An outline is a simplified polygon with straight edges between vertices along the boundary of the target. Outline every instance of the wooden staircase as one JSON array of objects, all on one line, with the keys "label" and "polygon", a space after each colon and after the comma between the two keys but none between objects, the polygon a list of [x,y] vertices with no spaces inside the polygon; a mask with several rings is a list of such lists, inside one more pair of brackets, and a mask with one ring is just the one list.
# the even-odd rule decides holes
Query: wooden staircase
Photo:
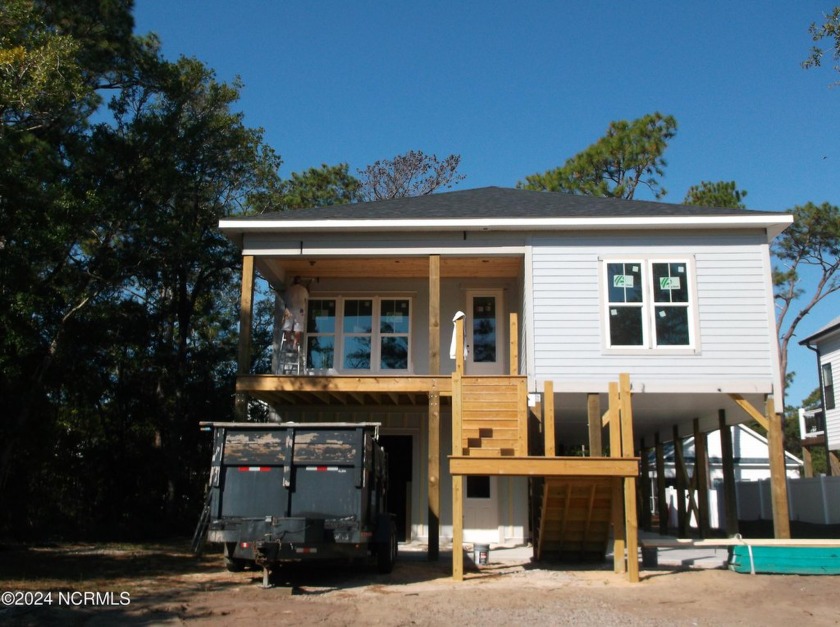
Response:
[{"label": "wooden staircase", "polygon": [[552,557],[568,560],[603,560],[606,554],[612,520],[613,479],[609,477],[545,477],[543,486],[535,556],[538,560]]},{"label": "wooden staircase", "polygon": [[460,379],[461,427],[461,455],[489,457],[510,457],[527,455],[527,396],[524,377],[496,376],[471,376]]}]

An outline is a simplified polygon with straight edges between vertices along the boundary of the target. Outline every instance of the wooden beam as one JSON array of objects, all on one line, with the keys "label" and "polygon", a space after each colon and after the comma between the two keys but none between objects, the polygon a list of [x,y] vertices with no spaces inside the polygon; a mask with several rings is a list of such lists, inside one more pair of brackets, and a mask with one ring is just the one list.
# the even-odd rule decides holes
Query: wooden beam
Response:
[{"label": "wooden beam", "polygon": [[766,415],[769,426],[768,431],[768,451],[770,459],[771,483],[771,494],[774,528],[774,537],[780,539],[791,538],[787,488],[787,484],[783,438],[782,414],[776,413],[773,399],[769,396],[766,401]]},{"label": "wooden beam", "polygon": [[509,318],[509,375],[519,375],[519,364],[518,343],[519,337],[518,316],[515,312],[511,312]]},{"label": "wooden beam", "polygon": [[708,459],[707,436],[700,430],[699,419],[695,418],[693,422],[695,454],[695,469],[694,473],[697,489],[697,503],[699,512],[698,527],[701,538],[707,538],[710,532],[709,517],[710,513],[708,485]]},{"label": "wooden beam", "polygon": [[554,394],[553,381],[546,381],[544,385],[544,404],[545,426],[544,431],[545,449],[545,456],[550,457],[556,456],[555,416],[554,405]]},{"label": "wooden beam", "polygon": [[[240,305],[239,341],[238,352],[238,374],[243,375],[249,373],[252,348],[252,328],[253,320],[252,311],[254,288],[254,255],[243,255],[242,260],[242,267]],[[235,415],[238,420],[246,420],[248,411],[248,395],[237,392],[235,400]]]},{"label": "wooden beam", "polygon": [[661,442],[659,433],[655,433],[655,455],[657,479],[657,506],[659,521],[658,527],[660,535],[667,535],[668,531],[668,515],[666,499],[665,471],[664,444]]},{"label": "wooden beam", "polygon": [[828,450],[829,470],[829,476],[840,476],[840,460],[834,451]]},{"label": "wooden beam", "polygon": [[726,514],[725,530],[728,537],[732,537],[738,534],[737,498],[734,456],[733,450],[732,433],[730,426],[726,423],[726,413],[724,409],[720,409],[718,413],[722,461],[724,496],[724,503]]},{"label": "wooden beam", "polygon": [[429,395],[428,443],[428,548],[427,557],[429,561],[437,561],[439,557],[440,511],[440,394],[432,391]]},{"label": "wooden beam", "polygon": [[766,417],[748,401],[741,396],[737,394],[730,393],[729,395],[731,399],[743,409],[746,413],[760,424],[764,429],[769,431],[769,423]]},{"label": "wooden beam", "polygon": [[590,456],[599,457],[603,455],[602,436],[602,428],[600,404],[600,394],[587,394],[587,403],[588,428]]},{"label": "wooden beam", "polygon": [[286,376],[264,375],[246,375],[236,377],[236,391],[253,393],[264,392],[331,392],[381,394],[385,391],[393,393],[414,394],[426,394],[437,391],[443,396],[451,395],[452,380],[450,376],[426,376],[422,375],[400,376]]},{"label": "wooden beam", "polygon": [[563,477],[570,476],[603,477],[636,477],[638,473],[638,458],[544,457],[540,456],[518,457],[511,457],[467,455],[454,455],[449,457],[450,471],[452,475],[493,476],[522,476]]}]

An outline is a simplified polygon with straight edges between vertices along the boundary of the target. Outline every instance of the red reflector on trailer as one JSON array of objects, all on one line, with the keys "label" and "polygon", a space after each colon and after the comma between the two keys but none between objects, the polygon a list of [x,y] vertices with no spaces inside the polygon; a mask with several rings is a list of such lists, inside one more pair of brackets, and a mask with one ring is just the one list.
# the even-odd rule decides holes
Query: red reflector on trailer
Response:
[{"label": "red reflector on trailer", "polygon": [[334,472],[341,471],[337,466],[308,466],[304,469],[307,471],[325,472],[329,471]]},{"label": "red reflector on trailer", "polygon": [[250,467],[238,467],[239,472],[268,472],[272,469],[269,467],[260,467],[252,466]]},{"label": "red reflector on trailer", "polygon": [[249,547],[249,543],[247,542],[243,542],[240,544],[241,548],[247,548]]},{"label": "red reflector on trailer", "polygon": [[296,553],[300,554],[304,554],[317,553],[317,548],[311,547],[313,548],[307,547],[300,547],[296,548]]}]

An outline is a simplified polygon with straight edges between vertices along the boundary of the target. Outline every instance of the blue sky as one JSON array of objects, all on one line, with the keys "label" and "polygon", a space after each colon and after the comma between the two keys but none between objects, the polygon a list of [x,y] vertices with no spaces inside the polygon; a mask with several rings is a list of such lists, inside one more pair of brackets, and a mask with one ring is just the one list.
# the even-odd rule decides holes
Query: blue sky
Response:
[{"label": "blue sky", "polygon": [[[289,0],[136,0],[136,33],[157,32],[166,57],[194,56],[214,68],[220,81],[240,77],[244,83],[239,105],[249,125],[265,128],[265,139],[283,158],[282,176],[322,164],[349,163],[351,173],[374,161],[415,149],[439,155],[461,154],[462,189],[494,185],[512,187],[525,176],[557,166],[602,136],[611,120],[630,119],[655,111],[676,116],[679,128],[666,153],[665,201],[680,203],[689,187],[703,180],[734,180],[749,193],[744,201],[750,209],[783,211],[806,201],[840,203],[840,115],[840,88],[829,87],[840,75],[828,68],[806,71],[799,66],[812,45],[807,27],[832,8],[831,2],[795,0],[683,3],[640,0],[633,2],[434,1],[402,2]],[[795,404],[817,386],[814,354],[798,347],[791,352],[792,368],[799,373],[787,401]],[[803,338],[840,313],[840,294],[801,323],[797,336]]]}]

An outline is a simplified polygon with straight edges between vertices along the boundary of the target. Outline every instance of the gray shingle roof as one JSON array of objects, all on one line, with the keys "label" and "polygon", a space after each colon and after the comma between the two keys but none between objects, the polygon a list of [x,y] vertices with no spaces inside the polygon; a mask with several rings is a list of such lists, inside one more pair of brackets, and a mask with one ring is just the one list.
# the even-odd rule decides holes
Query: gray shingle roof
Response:
[{"label": "gray shingle roof", "polygon": [[257,216],[236,217],[236,220],[365,220],[518,218],[635,217],[780,215],[776,212],[770,212],[691,206],[650,201],[628,200],[495,187],[476,188],[422,196],[261,214]]}]

